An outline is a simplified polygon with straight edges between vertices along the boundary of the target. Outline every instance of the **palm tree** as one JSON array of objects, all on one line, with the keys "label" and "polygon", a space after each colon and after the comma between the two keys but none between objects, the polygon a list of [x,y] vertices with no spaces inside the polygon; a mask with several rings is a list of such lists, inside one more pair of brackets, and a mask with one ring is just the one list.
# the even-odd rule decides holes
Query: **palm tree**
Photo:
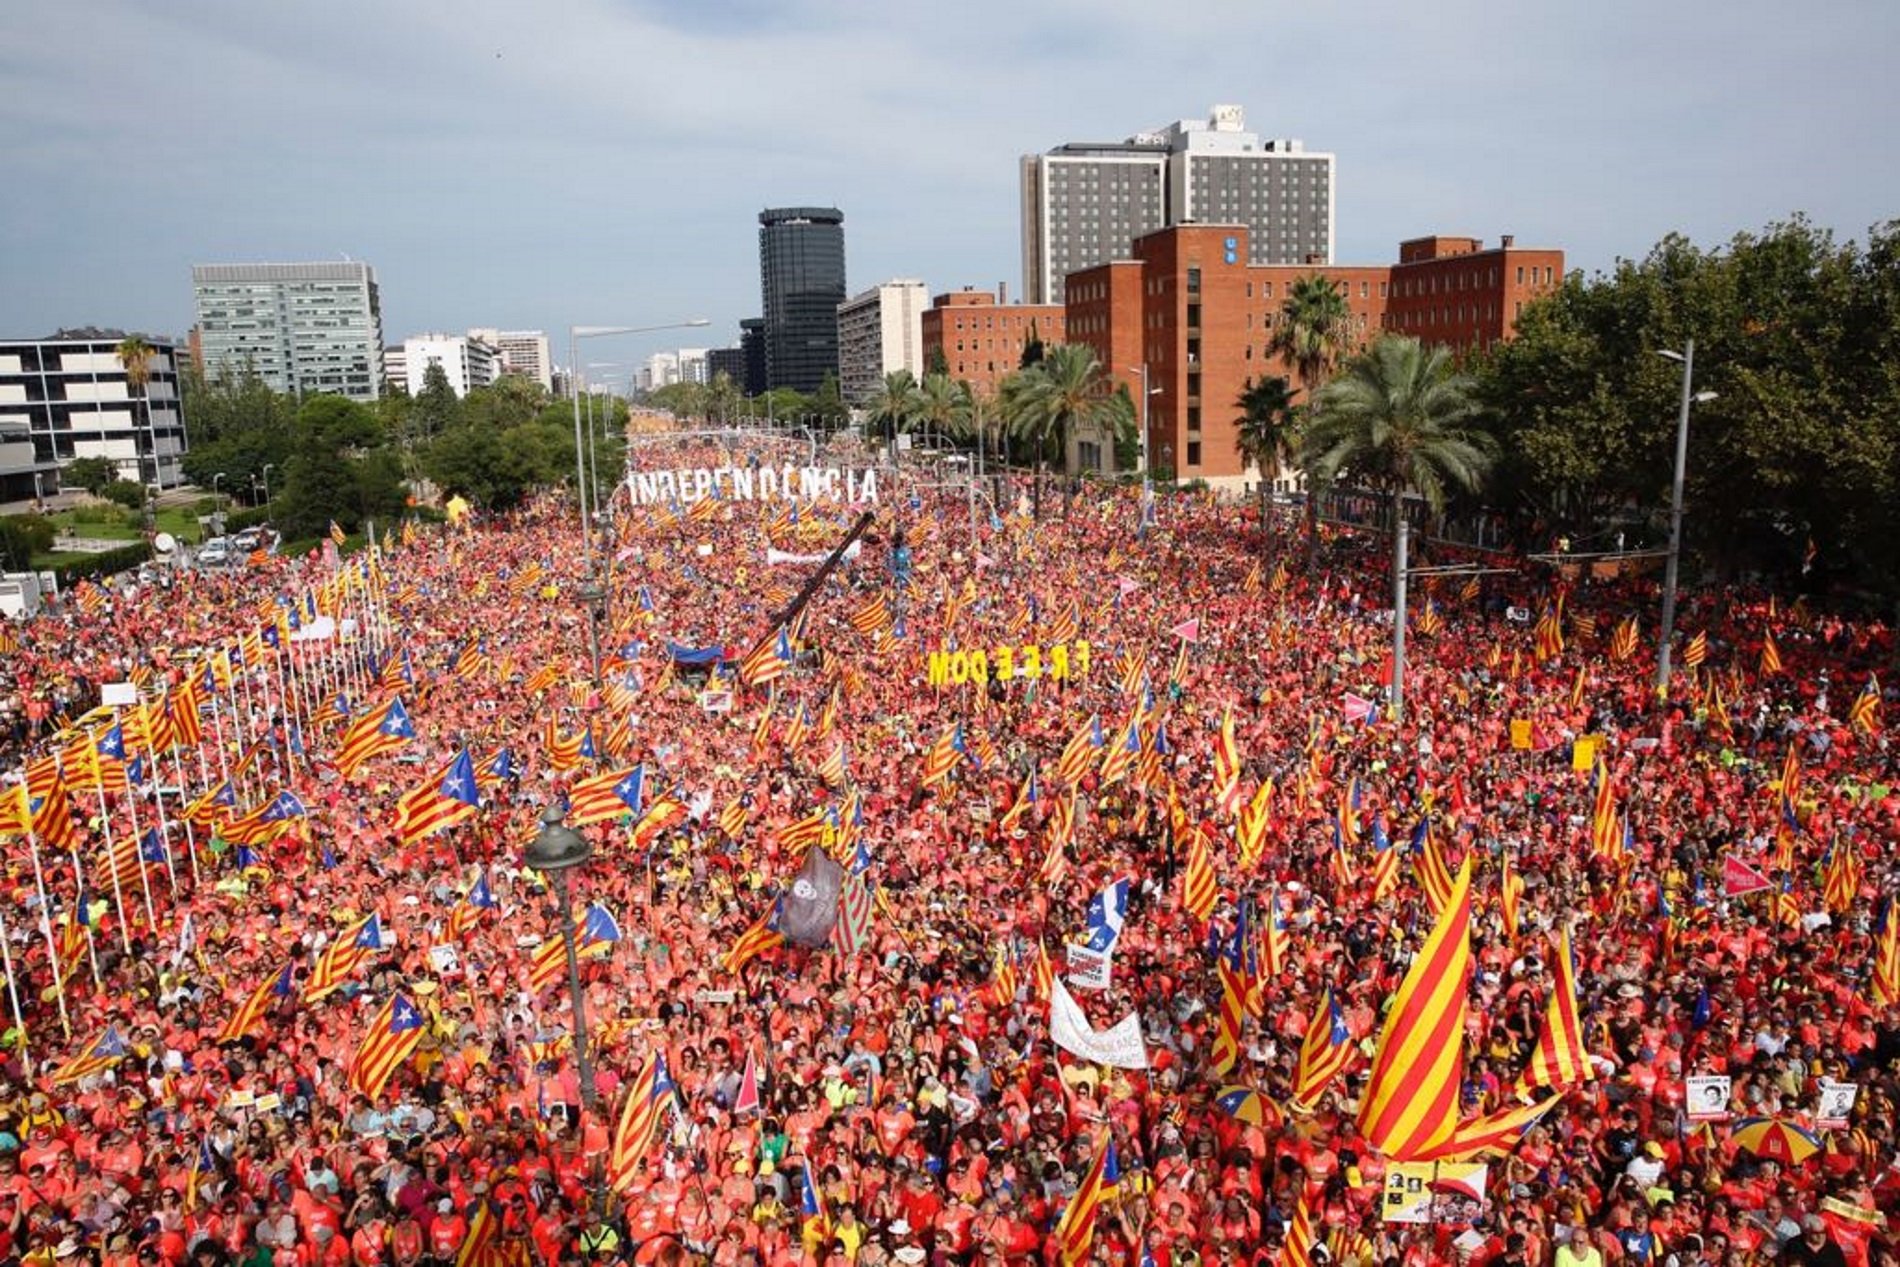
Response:
[{"label": "palm tree", "polygon": [[[1318,273],[1294,280],[1289,290],[1268,343],[1268,353],[1279,356],[1292,368],[1300,383],[1303,413],[1311,410],[1316,393],[1347,352],[1351,337],[1351,314],[1343,292],[1329,279]],[[1317,544],[1317,482],[1308,471],[1306,498],[1308,551]]]},{"label": "palm tree", "polygon": [[1284,377],[1267,375],[1255,379],[1250,378],[1235,403],[1241,413],[1236,420],[1235,447],[1244,462],[1258,467],[1264,484],[1271,471],[1276,471],[1292,461],[1298,449],[1298,430],[1290,386]]},{"label": "palm tree", "polygon": [[1100,426],[1120,430],[1125,411],[1117,407],[1100,364],[1089,347],[1078,344],[1063,344],[1047,347],[1041,361],[1006,380],[1006,406],[1012,429],[1034,442],[1038,465],[1034,494],[1035,514],[1039,519],[1043,469],[1049,440],[1055,439],[1059,451],[1066,453],[1066,442],[1077,426]]},{"label": "palm tree", "polygon": [[956,385],[959,398],[958,411],[974,438],[980,457],[986,456],[989,429],[998,412],[996,396],[980,393],[968,380],[959,380]]},{"label": "palm tree", "polygon": [[[124,371],[128,386],[138,407],[134,414],[134,445],[137,452],[136,426],[139,412],[143,412],[148,430],[152,464],[152,481],[147,487],[145,519],[148,530],[155,524],[155,510],[150,489],[158,483],[160,478],[159,456],[156,445],[156,433],[146,395],[155,349],[139,335],[130,335],[121,340],[115,351]],[[139,463],[139,482],[144,483],[144,465],[141,457]]]},{"label": "palm tree", "polygon": [[1241,412],[1235,423],[1235,447],[1245,464],[1256,466],[1260,476],[1260,527],[1263,555],[1266,547],[1270,518],[1269,476],[1290,465],[1297,453],[1299,419],[1292,404],[1292,395],[1287,378],[1264,374],[1258,380],[1249,378],[1235,403]]},{"label": "palm tree", "polygon": [[924,427],[927,433],[940,437],[960,437],[966,433],[968,420],[958,384],[945,373],[927,373],[918,389],[916,422]]},{"label": "palm tree", "polygon": [[[1301,457],[1308,470],[1326,483],[1342,474],[1390,495],[1395,536],[1407,489],[1415,490],[1437,515],[1452,491],[1476,492],[1492,464],[1496,450],[1492,436],[1469,425],[1480,413],[1472,378],[1457,372],[1446,347],[1424,348],[1416,338],[1386,333],[1348,364],[1344,372],[1319,392],[1302,436]],[[1394,548],[1395,582],[1398,558]]]},{"label": "palm tree", "polygon": [[881,426],[887,438],[894,440],[897,434],[908,429],[920,407],[920,390],[913,374],[907,368],[886,373],[866,404],[869,420]]}]

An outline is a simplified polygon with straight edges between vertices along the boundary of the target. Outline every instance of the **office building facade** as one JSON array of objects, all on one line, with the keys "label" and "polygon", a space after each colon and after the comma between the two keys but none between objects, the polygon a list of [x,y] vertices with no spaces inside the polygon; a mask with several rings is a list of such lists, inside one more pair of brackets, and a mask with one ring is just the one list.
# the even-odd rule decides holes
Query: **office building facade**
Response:
[{"label": "office building facade", "polygon": [[816,392],[827,375],[838,372],[838,305],[846,299],[844,238],[841,211],[831,207],[789,207],[765,210],[759,214],[759,241],[767,381],[771,388],[787,387],[806,393]]},{"label": "office building facade", "polygon": [[471,328],[467,335],[496,350],[498,358],[498,375],[517,375],[531,379],[551,393],[553,388],[553,367],[548,336],[542,331],[510,331],[491,328]]},{"label": "office building facade", "polygon": [[1033,340],[1049,346],[1065,342],[1065,309],[1059,305],[1003,304],[996,293],[966,288],[936,296],[921,318],[921,334],[926,368],[940,363],[953,380],[967,381],[980,396],[992,395],[1003,378],[1020,368],[1025,349]]},{"label": "office building facade", "polygon": [[707,370],[709,383],[715,381],[723,374],[736,390],[744,391],[746,380],[746,355],[743,346],[710,349],[707,354]]},{"label": "office building facade", "polygon": [[768,391],[770,386],[767,371],[765,325],[764,318],[748,318],[740,321],[741,336],[740,345],[744,358],[745,373],[744,390],[747,396],[756,397]]},{"label": "office building facade", "polygon": [[838,306],[839,374],[841,392],[848,405],[861,406],[873,397],[884,375],[906,369],[918,380],[926,374],[922,335],[922,316],[929,302],[924,282],[898,278],[865,291]]},{"label": "office building facade", "polygon": [[1247,130],[1240,106],[1214,106],[1206,120],[1183,120],[1109,144],[1073,143],[1021,159],[1021,206],[1025,296],[1030,303],[1063,303],[1067,274],[1132,255],[1133,241],[1164,226],[1203,223],[1241,223],[1249,226],[1249,264],[1330,264],[1334,252],[1334,155],[1308,151],[1298,139],[1267,139]]},{"label": "office building facade", "polygon": [[170,339],[145,338],[151,351],[142,388],[134,388],[117,351],[124,336],[104,331],[82,336],[0,342],[0,439],[18,456],[21,441],[32,444],[34,459],[22,482],[16,458],[7,498],[26,488],[25,496],[34,496],[32,474],[39,474],[38,488],[49,494],[57,489],[56,471],[77,458],[102,457],[113,461],[120,479],[169,489],[183,482],[180,462],[188,447],[179,388],[179,351]]},{"label": "office building facade", "polygon": [[202,265],[193,267],[194,294],[206,372],[213,375],[252,368],[275,390],[295,395],[336,394],[363,401],[376,400],[385,378],[380,295],[372,267],[360,262],[295,264]]},{"label": "office building facade", "polygon": [[[1341,293],[1348,311],[1346,337],[1349,354],[1387,330],[1466,353],[1510,337],[1525,304],[1562,284],[1564,262],[1561,250],[1518,247],[1509,236],[1489,250],[1476,238],[1433,236],[1403,242],[1397,263],[1364,266],[1252,265],[1247,225],[1176,225],[1137,240],[1132,260],[1106,263],[1068,277],[1066,339],[1089,346],[1114,380],[1127,386],[1139,414],[1144,366],[1148,385],[1148,440],[1151,465],[1187,478],[1234,487],[1264,476],[1285,491],[1300,486],[1295,472],[1248,470],[1235,447],[1238,400],[1252,378],[1285,376],[1298,398],[1299,380],[1294,368],[1271,350],[1290,290],[1303,278],[1321,275]],[[1071,470],[1080,467],[1082,455],[1071,449]]]},{"label": "office building facade", "polygon": [[403,367],[406,391],[413,397],[425,390],[429,368],[439,366],[456,398],[465,398],[471,390],[491,386],[502,372],[499,350],[480,339],[468,336],[435,333],[409,337],[403,343]]}]

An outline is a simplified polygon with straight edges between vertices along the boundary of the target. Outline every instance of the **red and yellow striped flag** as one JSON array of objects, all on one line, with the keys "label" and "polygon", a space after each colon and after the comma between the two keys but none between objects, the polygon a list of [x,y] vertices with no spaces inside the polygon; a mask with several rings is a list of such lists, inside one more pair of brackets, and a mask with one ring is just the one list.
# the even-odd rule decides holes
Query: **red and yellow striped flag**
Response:
[{"label": "red and yellow striped flag", "polygon": [[1570,934],[1567,928],[1561,935],[1553,966],[1553,985],[1543,1025],[1527,1066],[1516,1083],[1520,1098],[1537,1087],[1560,1091],[1593,1079],[1594,1070],[1587,1051],[1577,996],[1575,970]]},{"label": "red and yellow striped flag", "polygon": [[1218,897],[1218,882],[1204,833],[1197,827],[1188,830],[1187,864],[1184,870],[1181,894],[1182,907],[1194,921],[1203,923],[1210,917]]},{"label": "red and yellow striped flag", "polygon": [[658,1134],[665,1110],[672,1105],[676,1087],[668,1074],[663,1052],[655,1052],[632,1085],[620,1118],[608,1160],[608,1182],[613,1191],[624,1195],[631,1191],[639,1175],[639,1166]]},{"label": "red and yellow striped flag", "polygon": [[1470,926],[1470,860],[1468,856],[1455,879],[1446,905],[1392,1000],[1359,1112],[1358,1127],[1370,1145],[1392,1160],[1412,1160],[1450,1139],[1456,1127],[1464,1065],[1463,1048],[1468,1008],[1467,991],[1471,973]]},{"label": "red and yellow striped flag", "polygon": [[393,995],[372,1021],[350,1067],[348,1081],[351,1089],[373,1101],[377,1098],[390,1077],[415,1050],[424,1032],[425,1019],[409,998],[400,992]]}]

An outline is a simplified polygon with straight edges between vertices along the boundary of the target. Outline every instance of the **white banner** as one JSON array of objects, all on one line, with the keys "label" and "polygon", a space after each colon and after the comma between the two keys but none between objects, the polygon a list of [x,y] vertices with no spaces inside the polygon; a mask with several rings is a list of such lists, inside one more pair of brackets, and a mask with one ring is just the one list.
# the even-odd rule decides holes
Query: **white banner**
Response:
[{"label": "white banner", "polygon": [[296,643],[327,640],[337,635],[337,628],[335,618],[324,614],[309,622],[305,623],[297,630],[291,634],[291,642]]},{"label": "white banner", "polygon": [[1098,1031],[1093,1029],[1079,1006],[1059,978],[1052,983],[1050,1029],[1052,1038],[1058,1047],[1093,1063],[1127,1069],[1146,1069],[1148,1062],[1138,1014],[1133,1012],[1108,1030]]},{"label": "white banner", "polygon": [[1098,951],[1069,942],[1066,946],[1067,958],[1067,970],[1070,980],[1079,988],[1094,990],[1106,990],[1110,986],[1112,967],[1112,953]]},{"label": "white banner", "polygon": [[878,501],[877,470],[808,466],[763,466],[670,469],[631,473],[626,484],[634,505],[688,504],[711,498],[743,502],[794,499],[851,503],[874,503]]},{"label": "white banner", "polygon": [[[821,563],[830,555],[828,551],[813,553],[794,553],[768,548],[765,558],[766,563],[773,566],[786,565],[811,565]],[[862,545],[861,541],[853,540],[848,546],[841,557],[843,561],[851,561],[858,557]]]},{"label": "white banner", "polygon": [[1715,1121],[1728,1119],[1732,1082],[1729,1076],[1704,1075],[1686,1078],[1686,1107],[1688,1121]]},{"label": "white banner", "polygon": [[1820,1080],[1815,1119],[1817,1129],[1836,1130],[1846,1128],[1858,1095],[1858,1084],[1837,1082],[1824,1078]]}]

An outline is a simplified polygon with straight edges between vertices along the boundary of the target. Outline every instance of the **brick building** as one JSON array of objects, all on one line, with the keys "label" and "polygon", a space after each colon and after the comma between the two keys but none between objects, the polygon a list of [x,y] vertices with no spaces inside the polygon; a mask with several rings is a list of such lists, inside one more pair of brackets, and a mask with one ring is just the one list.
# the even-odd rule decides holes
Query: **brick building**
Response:
[{"label": "brick building", "polygon": [[[1391,265],[1249,265],[1248,229],[1241,225],[1180,225],[1137,238],[1131,260],[1114,261],[1068,275],[1065,331],[1069,341],[1088,344],[1114,380],[1126,384],[1140,412],[1143,366],[1147,371],[1150,463],[1185,478],[1238,486],[1250,477],[1234,446],[1237,402],[1251,377],[1282,374],[1298,389],[1293,369],[1267,351],[1280,311],[1295,281],[1318,272],[1340,287],[1349,309],[1353,350],[1387,329],[1464,351],[1509,337],[1525,302],[1556,287],[1564,274],[1561,251],[1517,248],[1509,238],[1489,251],[1473,238],[1427,237],[1402,243],[1399,262]],[[1100,452],[1074,446],[1068,460],[1073,471]],[[1298,481],[1275,472],[1283,488]]]},{"label": "brick building", "polygon": [[1000,304],[995,293],[967,288],[960,291],[937,295],[922,316],[923,363],[927,371],[941,361],[951,379],[968,382],[979,395],[992,395],[1002,379],[1020,367],[1023,351],[1033,333],[1045,346],[1065,342],[1065,308],[1061,305]]}]

